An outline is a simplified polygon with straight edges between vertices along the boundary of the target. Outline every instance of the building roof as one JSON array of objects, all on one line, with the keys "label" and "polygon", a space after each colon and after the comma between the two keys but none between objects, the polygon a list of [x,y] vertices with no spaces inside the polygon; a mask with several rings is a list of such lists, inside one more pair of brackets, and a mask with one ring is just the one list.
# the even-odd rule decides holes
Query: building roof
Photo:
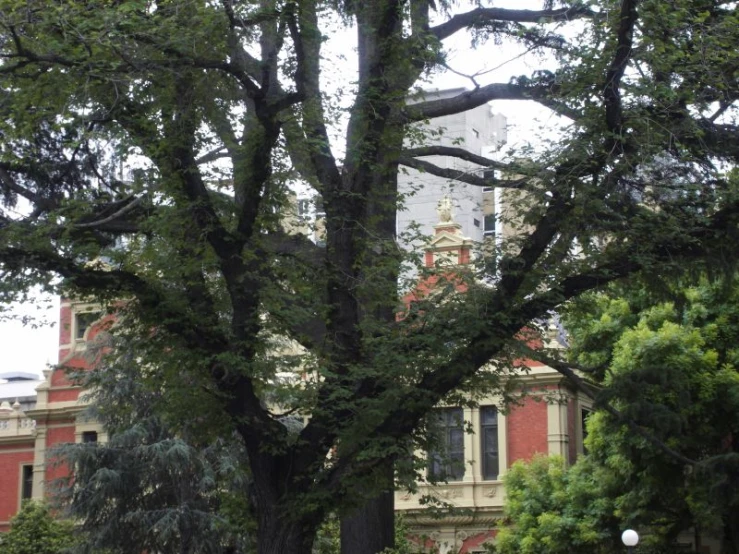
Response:
[{"label": "building roof", "polygon": [[0,400],[8,400],[13,401],[16,399],[34,397],[36,396],[36,388],[44,381],[42,377],[34,373],[18,372],[5,372],[0,374]]}]

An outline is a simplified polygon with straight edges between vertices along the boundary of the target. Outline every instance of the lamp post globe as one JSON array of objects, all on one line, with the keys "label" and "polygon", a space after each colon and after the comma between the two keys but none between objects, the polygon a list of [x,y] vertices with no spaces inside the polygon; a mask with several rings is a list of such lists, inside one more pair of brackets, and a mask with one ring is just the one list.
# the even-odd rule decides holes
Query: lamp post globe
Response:
[{"label": "lamp post globe", "polygon": [[639,540],[639,537],[637,532],[631,529],[627,529],[622,533],[621,538],[623,544],[627,547],[629,554],[631,554],[633,550],[633,547],[637,545]]}]

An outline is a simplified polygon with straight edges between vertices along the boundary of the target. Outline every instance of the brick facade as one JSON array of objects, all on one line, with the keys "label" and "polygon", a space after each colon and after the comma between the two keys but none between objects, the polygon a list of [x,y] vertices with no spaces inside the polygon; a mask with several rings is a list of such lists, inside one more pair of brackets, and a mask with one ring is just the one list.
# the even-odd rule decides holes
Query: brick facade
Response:
[{"label": "brick facade", "polygon": [[22,466],[34,464],[34,446],[32,440],[24,443],[13,445],[0,445],[0,531],[7,531],[9,519],[20,509],[21,497]]},{"label": "brick facade", "polygon": [[[43,499],[49,492],[49,484],[68,473],[64,466],[56,465],[49,455],[50,450],[59,444],[77,441],[79,423],[76,417],[83,408],[80,400],[80,389],[71,383],[63,366],[83,370],[88,369],[89,365],[83,356],[85,340],[94,336],[102,322],[95,324],[80,338],[75,337],[75,311],[90,305],[63,300],[60,309],[59,344],[59,368],[44,370],[44,379],[35,391],[35,406],[24,411],[15,405],[11,406],[15,398],[0,398],[6,409],[0,409],[0,531],[7,530],[10,518],[20,509],[23,466],[33,466],[31,494],[33,499]],[[0,385],[0,395],[4,392]]]},{"label": "brick facade", "polygon": [[508,447],[509,460],[530,460],[536,453],[546,453],[548,449],[547,428],[547,403],[540,398],[534,397],[526,397],[522,399],[521,404],[512,408],[506,420],[507,425]]}]

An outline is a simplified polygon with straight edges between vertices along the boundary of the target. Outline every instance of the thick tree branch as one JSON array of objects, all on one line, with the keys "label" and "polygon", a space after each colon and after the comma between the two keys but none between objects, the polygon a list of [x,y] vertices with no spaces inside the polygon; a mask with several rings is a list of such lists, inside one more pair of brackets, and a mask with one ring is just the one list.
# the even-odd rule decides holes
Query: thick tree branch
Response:
[{"label": "thick tree branch", "polygon": [[421,121],[452,114],[460,113],[495,100],[522,100],[535,101],[570,119],[576,120],[581,117],[579,112],[568,107],[552,98],[552,93],[556,89],[555,85],[534,85],[528,86],[512,83],[495,83],[464,92],[454,97],[406,105],[404,111],[405,118],[408,122]]},{"label": "thick tree branch", "polygon": [[56,274],[63,278],[70,289],[87,291],[118,299],[134,296],[146,309],[152,310],[161,325],[165,326],[168,331],[205,351],[217,353],[228,346],[225,338],[188,325],[189,318],[171,308],[171,303],[167,301],[167,295],[133,273],[119,269],[95,269],[65,258],[51,251],[31,251],[8,246],[0,246],[0,263],[6,269],[12,271],[21,271],[29,269]]},{"label": "thick tree branch", "polygon": [[479,170],[474,170],[466,171],[444,168],[438,166],[427,161],[414,158],[402,157],[397,160],[401,165],[415,169],[420,172],[433,175],[454,181],[464,182],[464,183],[479,187],[497,187],[511,189],[525,189],[529,179],[502,180],[496,179],[490,179],[476,175]]},{"label": "thick tree branch", "polygon": [[303,159],[307,156],[311,161],[317,181],[313,183],[319,186],[319,192],[323,193],[325,188],[340,188],[341,177],[335,158],[331,149],[324,109],[321,102],[322,94],[320,82],[321,38],[315,2],[300,2],[297,16],[299,27],[298,40],[300,44],[298,48],[301,54],[303,70],[295,76],[301,79],[296,83],[297,89],[305,92],[306,100],[303,104],[302,114],[302,130],[297,126],[290,126],[290,132],[285,132],[289,150],[301,150],[296,155]]},{"label": "thick tree branch", "polygon": [[132,36],[137,40],[152,47],[157,48],[172,58],[166,63],[155,61],[150,62],[155,66],[190,67],[200,69],[213,69],[221,71],[233,77],[239,82],[250,97],[257,98],[264,96],[265,92],[252,78],[242,65],[238,63],[238,57],[230,61],[193,57],[191,53],[183,52],[165,43],[160,42],[145,34],[139,33]]},{"label": "thick tree branch", "polygon": [[222,0],[221,3],[223,6],[230,23],[233,28],[241,28],[248,29],[267,22],[273,22],[278,19],[281,13],[278,9],[268,9],[262,8],[259,13],[251,17],[246,18],[238,17],[235,14],[233,0]]},{"label": "thick tree branch", "polygon": [[496,22],[542,23],[568,21],[593,16],[594,12],[584,6],[575,6],[552,10],[521,10],[498,8],[479,8],[455,16],[441,24],[433,27],[429,30],[439,39],[444,39],[463,29],[472,28],[480,28]]},{"label": "thick tree branch", "polygon": [[210,163],[215,161],[229,157],[230,155],[226,150],[226,146],[222,146],[213,149],[203,154],[196,159],[196,163],[199,165]]},{"label": "thick tree branch", "polygon": [[474,154],[463,148],[457,147],[452,147],[437,145],[431,145],[403,150],[401,154],[402,158],[412,158],[430,156],[447,156],[462,159],[481,166],[485,168],[490,168],[511,171],[511,166],[486,157]]},{"label": "thick tree branch", "polygon": [[264,249],[264,255],[268,256],[289,257],[298,260],[300,263],[315,269],[320,268],[325,261],[326,252],[324,248],[318,246],[303,235],[295,233],[295,234],[282,231],[274,231],[260,237],[260,243]]},{"label": "thick tree branch", "polygon": [[411,29],[413,37],[425,40],[429,30],[429,16],[430,0],[410,0]]},{"label": "thick tree branch", "polygon": [[0,187],[5,189],[9,193],[17,194],[29,201],[35,206],[44,207],[40,205],[46,202],[37,194],[23,186],[19,185],[7,169],[12,168],[17,171],[19,169],[13,164],[0,163]]},{"label": "thick tree branch", "polygon": [[[101,228],[112,221],[120,219],[123,216],[127,214],[139,206],[145,197],[143,195],[128,200],[122,207],[110,215],[101,219],[95,221],[75,223],[74,226],[79,229],[92,228]],[[137,226],[132,228],[137,229]]]},{"label": "thick tree branch", "polygon": [[625,72],[632,53],[633,32],[638,16],[636,9],[637,0],[622,0],[617,37],[617,43],[613,58],[606,73],[603,93],[605,108],[606,125],[613,136],[613,145],[619,152],[623,150],[622,135],[623,131],[622,108],[620,92],[621,80]]},{"label": "thick tree branch", "polygon": [[[314,298],[303,300],[287,289],[279,301],[284,305],[278,314],[271,314],[281,321],[282,325],[287,329],[291,337],[298,341],[303,347],[316,353],[320,352],[322,346],[325,342],[327,328],[326,323],[322,317],[316,313],[316,307],[325,305],[325,298],[318,300]],[[326,257],[325,248],[320,248],[301,234],[290,234],[282,232],[274,232],[261,237],[261,243],[264,249],[262,254],[266,259],[277,258],[293,260],[300,266],[305,268],[306,274],[314,274],[323,270]],[[267,278],[272,278],[279,282],[281,277],[269,274]],[[297,314],[303,314],[299,317],[287,317],[286,314]],[[325,294],[325,291],[319,289],[318,294]]]}]

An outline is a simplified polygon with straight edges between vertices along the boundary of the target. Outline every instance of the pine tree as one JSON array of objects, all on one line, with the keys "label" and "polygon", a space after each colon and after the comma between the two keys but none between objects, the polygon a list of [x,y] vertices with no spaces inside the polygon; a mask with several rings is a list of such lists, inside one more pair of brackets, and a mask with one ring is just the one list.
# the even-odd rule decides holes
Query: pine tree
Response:
[{"label": "pine tree", "polygon": [[[91,405],[82,416],[103,424],[108,438],[107,442],[65,444],[55,450],[56,463],[65,463],[70,469],[70,475],[56,483],[55,501],[60,511],[79,523],[76,551],[92,553],[159,552],[163,554],[227,553],[236,554],[254,551],[254,521],[246,505],[250,483],[244,452],[236,438],[197,434],[197,428],[178,425],[176,432],[158,412],[158,399],[166,392],[149,387],[141,380],[135,352],[117,357],[115,366],[102,365],[93,371],[77,375],[78,383],[86,388]],[[112,347],[111,338],[103,334],[89,350]]]}]

